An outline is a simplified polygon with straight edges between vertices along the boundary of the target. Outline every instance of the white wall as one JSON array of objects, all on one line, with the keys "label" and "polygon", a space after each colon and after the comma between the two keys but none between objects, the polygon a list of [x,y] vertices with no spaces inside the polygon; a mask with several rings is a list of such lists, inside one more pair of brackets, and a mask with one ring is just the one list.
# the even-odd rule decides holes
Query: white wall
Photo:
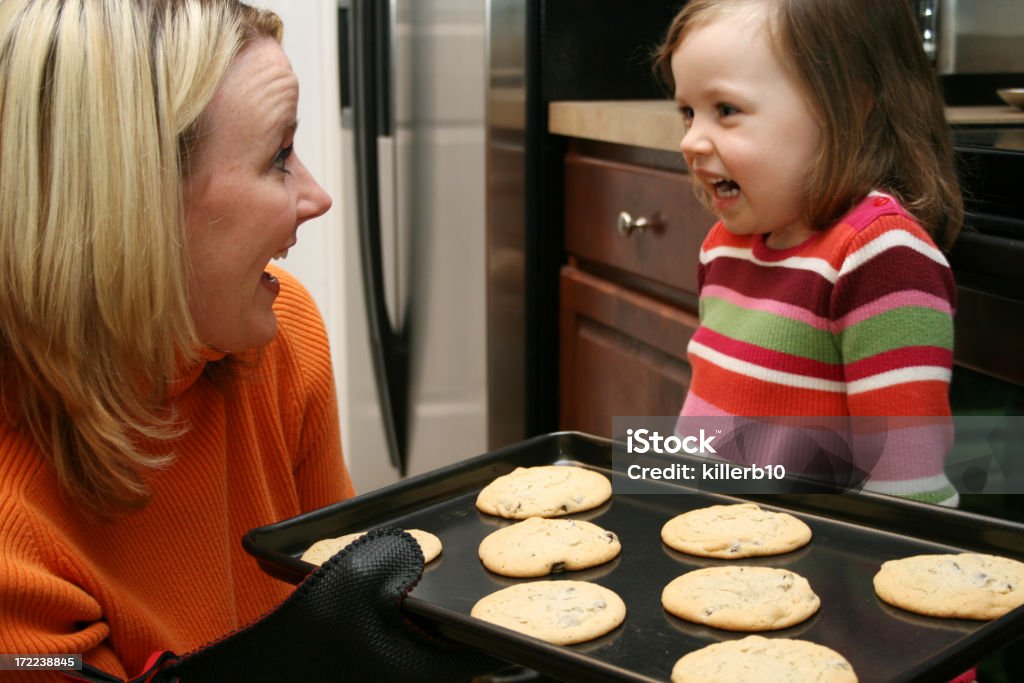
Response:
[{"label": "white wall", "polygon": [[[396,107],[400,125],[397,144],[401,155],[414,150],[416,160],[398,175],[408,183],[401,191],[411,197],[411,215],[399,216],[400,234],[415,234],[408,257],[417,261],[412,280],[404,285],[414,291],[417,309],[411,316],[414,332],[410,377],[412,396],[408,474],[424,472],[484,452],[487,446],[485,227],[485,4],[483,0],[405,0],[398,13],[397,59],[407,75],[396,84]],[[362,296],[354,207],[344,197],[354,187],[351,155],[342,154],[352,144],[351,131],[342,130],[338,100],[337,0],[251,0],[252,4],[275,10],[285,21],[284,47],[300,80],[299,125],[295,148],[306,165],[336,202],[329,214],[300,228],[298,243],[283,265],[305,283],[322,309],[332,346],[346,459],[357,491],[363,492],[397,481],[398,473],[390,466],[374,383]],[[403,137],[403,131],[415,131],[415,138]]]},{"label": "white wall", "polygon": [[[341,126],[337,64],[337,0],[247,0],[249,4],[273,10],[281,16],[285,25],[283,46],[299,79],[300,95],[298,110],[299,127],[296,135],[295,148],[301,160],[333,199],[333,208],[327,214],[300,227],[297,246],[290,250],[287,260],[277,263],[297,276],[310,291],[324,316],[330,341],[339,397],[345,397],[347,384],[346,341],[346,292],[341,264],[345,263],[344,216]],[[346,414],[342,412],[342,438],[347,434]]]}]

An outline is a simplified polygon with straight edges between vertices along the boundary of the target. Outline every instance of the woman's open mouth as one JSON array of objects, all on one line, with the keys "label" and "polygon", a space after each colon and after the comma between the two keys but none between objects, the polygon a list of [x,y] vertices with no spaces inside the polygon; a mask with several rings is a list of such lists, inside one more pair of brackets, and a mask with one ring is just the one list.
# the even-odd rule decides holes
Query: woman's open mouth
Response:
[{"label": "woman's open mouth", "polygon": [[261,285],[268,289],[275,296],[280,293],[280,283],[278,279],[267,271],[263,271],[261,278]]}]

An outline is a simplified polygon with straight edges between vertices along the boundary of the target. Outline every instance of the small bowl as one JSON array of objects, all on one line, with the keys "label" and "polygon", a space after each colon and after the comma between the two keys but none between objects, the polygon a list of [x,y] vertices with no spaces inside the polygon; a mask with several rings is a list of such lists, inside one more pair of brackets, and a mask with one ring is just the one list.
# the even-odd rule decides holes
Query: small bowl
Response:
[{"label": "small bowl", "polygon": [[1006,88],[1004,89],[998,89],[997,93],[1006,103],[1019,109],[1024,110],[1024,88]]}]

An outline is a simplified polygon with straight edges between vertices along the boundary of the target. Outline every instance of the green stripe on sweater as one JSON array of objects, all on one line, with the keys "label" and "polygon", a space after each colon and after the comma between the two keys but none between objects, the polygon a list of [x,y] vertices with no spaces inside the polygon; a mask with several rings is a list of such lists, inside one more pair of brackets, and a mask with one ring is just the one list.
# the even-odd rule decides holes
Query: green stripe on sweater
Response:
[{"label": "green stripe on sweater", "polygon": [[930,346],[951,349],[953,345],[953,329],[951,317],[945,313],[922,307],[901,307],[886,312],[853,325],[840,334],[840,342],[843,347],[847,363],[870,357],[889,350],[910,346]]},{"label": "green stripe on sweater", "polygon": [[768,312],[747,309],[720,298],[706,297],[701,300],[700,309],[702,325],[731,338],[767,349],[830,364],[837,364],[841,362],[837,343],[830,331],[818,329],[808,324],[779,316]]}]

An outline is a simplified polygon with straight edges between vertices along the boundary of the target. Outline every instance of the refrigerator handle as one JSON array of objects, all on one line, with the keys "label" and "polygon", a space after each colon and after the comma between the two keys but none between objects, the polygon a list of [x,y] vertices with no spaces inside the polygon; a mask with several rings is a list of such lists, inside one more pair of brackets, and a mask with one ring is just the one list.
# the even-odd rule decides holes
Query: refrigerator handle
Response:
[{"label": "refrigerator handle", "polygon": [[377,124],[376,132],[378,137],[390,137],[392,133],[392,116],[391,95],[393,82],[392,63],[392,40],[393,36],[392,17],[392,0],[377,0],[371,3],[373,18],[373,34],[374,68],[377,104],[376,108]]},{"label": "refrigerator handle", "polygon": [[350,27],[351,5],[350,0],[338,0],[337,13],[338,67],[339,104],[342,117],[342,125],[346,128],[351,127],[351,81],[348,70],[351,61],[352,49],[350,39]]},{"label": "refrigerator handle", "polygon": [[360,254],[365,303],[369,327],[371,355],[391,464],[404,476],[406,472],[409,412],[409,335],[407,326],[400,318],[393,326],[387,308],[382,252],[380,164],[378,142],[391,131],[390,74],[390,31],[389,2],[377,0],[346,0],[347,11],[339,4],[339,19],[343,10],[347,13],[349,53],[348,64],[356,169],[355,176]]}]

